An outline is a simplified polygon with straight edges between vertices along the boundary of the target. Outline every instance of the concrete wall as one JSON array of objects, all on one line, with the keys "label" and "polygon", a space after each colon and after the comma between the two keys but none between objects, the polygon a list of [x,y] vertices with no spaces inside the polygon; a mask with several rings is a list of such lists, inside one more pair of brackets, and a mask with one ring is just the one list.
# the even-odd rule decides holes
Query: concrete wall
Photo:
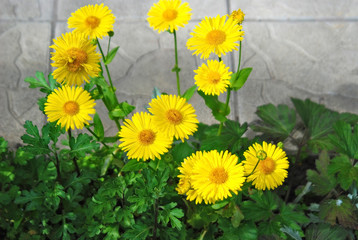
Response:
[{"label": "concrete wall", "polygon": [[[188,25],[178,31],[179,63],[181,68],[182,90],[193,85],[194,70],[203,62],[186,49],[185,44],[192,29],[205,16],[223,15],[240,8],[245,12],[243,51],[243,67],[253,67],[253,72],[245,86],[232,96],[230,118],[242,122],[254,120],[256,107],[266,103],[278,104],[283,103],[291,105],[290,97],[302,98],[310,98],[340,112],[346,111],[358,114],[358,45],[356,39],[358,35],[358,0],[199,0],[187,0],[193,10],[192,19]],[[80,7],[100,1],[64,0],[0,0],[0,89],[0,134],[13,144],[21,141],[20,136],[24,133],[23,124],[26,120],[31,120],[36,124],[41,125],[45,123],[46,119],[39,110],[36,101],[43,93],[28,88],[28,84],[23,81],[28,76],[34,76],[36,71],[51,72],[49,47],[52,43],[52,39],[67,31],[67,17]],[[176,79],[171,70],[174,64],[173,40],[171,35],[165,32],[160,34],[151,29],[146,21],[146,15],[149,9],[156,0],[104,0],[104,4],[111,8],[116,18],[112,46],[120,46],[119,54],[109,67],[118,91],[120,101],[126,100],[137,107],[138,111],[142,111],[150,100],[153,88],[157,87],[168,93],[176,93]],[[199,120],[206,123],[215,123],[199,95],[195,95],[191,101],[198,113]],[[96,109],[103,118],[107,132],[110,136],[116,133],[115,125],[107,118],[104,106],[99,102]],[[237,53],[222,58],[226,64],[234,68],[237,64]]]}]

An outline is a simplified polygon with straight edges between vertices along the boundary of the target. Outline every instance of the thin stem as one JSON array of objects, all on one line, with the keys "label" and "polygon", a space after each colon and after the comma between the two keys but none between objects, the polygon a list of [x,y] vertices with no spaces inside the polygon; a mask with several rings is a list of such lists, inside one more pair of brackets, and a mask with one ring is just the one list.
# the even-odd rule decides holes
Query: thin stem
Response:
[{"label": "thin stem", "polygon": [[178,96],[181,96],[180,86],[180,82],[179,75],[180,69],[178,63],[178,57],[177,44],[177,40],[176,31],[174,30],[173,32],[174,36],[175,58],[175,65],[173,69],[176,73],[177,86]]},{"label": "thin stem", "polygon": [[[230,99],[231,93],[231,89],[228,87],[227,93],[225,106],[224,109],[224,115],[227,112]],[[225,122],[220,122],[219,128],[218,131],[217,136],[220,136],[221,134],[222,129],[223,127],[223,123]]]},{"label": "thin stem", "polygon": [[244,177],[248,177],[252,175],[256,169],[258,165],[261,160],[259,158],[254,168],[251,172],[251,173]]},{"label": "thin stem", "polygon": [[207,232],[207,229],[204,229],[199,238],[197,239],[200,240],[204,239],[205,236]]},{"label": "thin stem", "polygon": [[241,59],[241,57],[242,53],[241,55],[242,51],[242,41],[240,41],[239,50],[239,60],[237,70],[238,73],[240,71]]},{"label": "thin stem", "polygon": [[[107,65],[105,63],[104,65],[106,69],[107,74],[109,82],[113,92],[115,92],[111,78],[109,70]],[[105,60],[106,59],[100,44],[98,38],[97,39],[97,44],[101,53],[103,60],[104,62]]]},{"label": "thin stem", "polygon": [[60,162],[59,158],[57,154],[57,152],[58,151],[54,150],[54,153],[56,161],[57,178],[60,182],[61,180],[61,175],[60,166]]},{"label": "thin stem", "polygon": [[[108,44],[107,51],[107,56],[108,54],[110,49],[111,37],[109,36]],[[98,43],[98,40],[97,41]]]},{"label": "thin stem", "polygon": [[157,238],[156,235],[157,231],[158,219],[158,210],[159,212],[158,205],[159,201],[157,198],[154,204],[154,220],[153,235],[153,240],[155,240]]},{"label": "thin stem", "polygon": [[[77,158],[75,157],[73,157],[72,160],[75,166],[76,171],[79,177],[80,174],[80,170],[77,162]],[[72,136],[71,129],[68,129],[69,141],[70,142],[72,138]],[[70,147],[72,151],[71,143],[70,146]]]}]

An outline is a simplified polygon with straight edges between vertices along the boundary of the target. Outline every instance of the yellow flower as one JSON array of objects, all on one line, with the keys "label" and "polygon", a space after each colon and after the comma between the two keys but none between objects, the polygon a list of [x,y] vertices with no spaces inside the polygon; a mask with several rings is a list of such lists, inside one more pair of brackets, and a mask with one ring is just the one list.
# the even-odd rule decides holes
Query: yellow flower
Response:
[{"label": "yellow flower", "polygon": [[179,96],[171,95],[162,95],[157,98],[152,100],[149,104],[150,108],[148,109],[153,115],[153,124],[161,131],[165,133],[169,136],[184,141],[185,137],[187,140],[197,129],[197,125],[198,121],[196,117],[195,110],[191,104],[187,103],[186,99]]},{"label": "yellow flower", "polygon": [[179,181],[178,186],[176,189],[179,194],[186,194],[186,199],[190,201],[196,200],[195,201],[196,204],[200,204],[203,200],[203,198],[199,195],[198,195],[197,191],[192,188],[191,181],[192,171],[194,166],[197,161],[203,157],[203,152],[199,151],[197,151],[197,152],[186,158],[184,160],[179,168],[180,174],[178,175]]},{"label": "yellow flower", "polygon": [[65,85],[60,88],[55,90],[48,96],[47,101],[45,105],[44,111],[48,117],[48,122],[53,122],[57,121],[57,125],[61,125],[61,127],[65,127],[66,130],[75,128],[79,129],[83,128],[85,124],[88,124],[88,121],[93,119],[88,114],[95,114],[95,110],[94,107],[96,104],[87,91],[80,87],[70,87]]},{"label": "yellow flower", "polygon": [[55,44],[49,47],[55,49],[55,52],[51,52],[52,56],[51,60],[55,61],[51,65],[56,68],[53,73],[54,78],[61,84],[74,85],[81,85],[84,81],[89,82],[90,77],[96,77],[100,71],[99,63],[100,59],[100,55],[96,51],[96,46],[91,44],[91,43],[84,34],[67,33],[53,40]]},{"label": "yellow flower", "polygon": [[145,162],[148,158],[153,160],[156,158],[160,159],[162,154],[166,153],[171,146],[172,142],[172,138],[168,137],[165,133],[158,131],[153,127],[153,121],[152,116],[148,113],[143,112],[139,113],[135,113],[131,120],[126,119],[119,133],[120,141],[122,142],[119,147],[126,151],[129,159],[143,159]]},{"label": "yellow flower", "polygon": [[216,149],[203,154],[203,156],[197,160],[192,170],[191,177],[191,184],[194,190],[196,190],[197,194],[203,198],[205,202],[214,203],[219,200],[222,200],[232,196],[232,192],[236,194],[241,191],[241,187],[245,181],[243,163],[238,163],[238,157],[227,151],[223,152],[224,151],[218,152]]},{"label": "yellow flower", "polygon": [[[263,142],[262,146],[261,144],[256,143],[249,147],[249,149],[244,152],[244,157],[246,158],[243,162],[245,169],[245,174],[247,175],[253,173],[247,177],[247,181],[253,181],[253,183],[257,189],[262,190],[269,189],[267,190],[273,189],[281,185],[287,176],[287,170],[289,166],[289,163],[287,159],[286,154],[282,149],[270,143]],[[257,163],[258,164],[255,170],[254,169]]]},{"label": "yellow flower", "polygon": [[242,11],[241,9],[237,9],[239,10],[234,10],[229,17],[234,19],[237,23],[238,24],[242,24],[242,23],[244,20],[245,15]]},{"label": "yellow flower", "polygon": [[228,71],[229,67],[226,67],[224,63],[216,60],[208,60],[206,66],[204,62],[201,67],[193,71],[198,75],[194,75],[195,83],[199,88],[199,90],[203,91],[206,95],[219,95],[227,90],[227,86],[230,84],[229,80],[231,76],[232,72]]},{"label": "yellow flower", "polygon": [[70,15],[72,15],[68,20],[68,28],[75,28],[74,32],[84,33],[84,34],[92,39],[98,38],[102,39],[103,36],[107,36],[109,31],[113,31],[113,25],[115,21],[115,18],[110,9],[102,4],[90,5],[82,7],[75,12]]},{"label": "yellow flower", "polygon": [[178,27],[184,27],[185,24],[187,24],[191,17],[191,12],[190,14],[191,9],[186,1],[182,5],[180,0],[159,0],[159,2],[154,4],[149,11],[147,15],[148,15],[147,21],[149,22],[149,25],[159,32],[159,33],[163,31],[170,30],[172,33],[174,30],[178,30]]},{"label": "yellow flower", "polygon": [[198,55],[201,54],[201,58],[207,59],[211,53],[215,53],[219,57],[233,50],[237,50],[237,46],[239,45],[238,41],[242,41],[244,33],[242,30],[242,26],[238,25],[234,19],[230,18],[226,20],[226,16],[222,16],[222,18],[219,14],[216,18],[211,18],[205,17],[199,24],[199,26],[196,26],[191,34],[192,36],[187,42],[187,46],[189,50],[195,50],[194,54]]}]

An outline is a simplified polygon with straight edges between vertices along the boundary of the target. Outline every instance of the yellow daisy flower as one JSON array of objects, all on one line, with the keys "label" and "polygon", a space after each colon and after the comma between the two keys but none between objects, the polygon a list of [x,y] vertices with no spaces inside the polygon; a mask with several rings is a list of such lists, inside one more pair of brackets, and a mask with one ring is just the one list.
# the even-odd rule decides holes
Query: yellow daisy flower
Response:
[{"label": "yellow daisy flower", "polygon": [[243,164],[238,162],[238,157],[227,151],[223,152],[224,151],[219,152],[216,150],[211,151],[203,154],[203,157],[199,158],[192,169],[191,178],[191,182],[193,189],[195,189],[198,195],[200,196],[206,201],[210,203],[215,203],[216,201],[225,199],[232,196],[232,192],[236,194],[241,191],[241,187],[245,181]]},{"label": "yellow daisy flower", "polygon": [[284,179],[287,177],[287,170],[289,166],[289,163],[287,159],[286,154],[282,149],[270,143],[263,142],[262,146],[261,144],[256,143],[249,147],[249,149],[244,152],[244,157],[246,158],[243,162],[245,169],[245,175],[252,174],[247,177],[247,181],[253,181],[253,183],[257,189],[262,190],[269,189],[267,190],[273,189],[283,184]]},{"label": "yellow daisy flower", "polygon": [[98,76],[100,69],[99,63],[100,59],[100,55],[96,51],[96,46],[92,44],[85,35],[81,34],[67,33],[53,40],[55,44],[49,47],[52,48],[56,51],[51,53],[53,62],[51,65],[56,68],[53,73],[54,78],[61,84],[74,85],[81,85],[84,81],[89,82],[90,77],[94,77]]},{"label": "yellow daisy flower", "polygon": [[75,128],[79,129],[83,128],[85,124],[88,124],[88,121],[93,119],[88,114],[95,114],[95,110],[94,107],[96,104],[87,91],[80,87],[70,87],[65,85],[60,88],[55,90],[47,97],[47,101],[45,105],[44,111],[48,117],[48,122],[53,122],[57,121],[57,125],[61,125],[61,127],[65,127],[66,130]]},{"label": "yellow daisy flower", "polygon": [[191,104],[187,103],[186,99],[179,96],[171,95],[162,95],[157,98],[152,100],[149,104],[150,108],[148,109],[153,115],[153,123],[160,131],[165,132],[168,136],[173,137],[173,136],[177,139],[181,139],[183,142],[185,138],[188,139],[197,129],[197,125],[198,121],[196,117],[195,110]]},{"label": "yellow daisy flower", "polygon": [[229,17],[234,19],[235,21],[236,19],[237,24],[242,24],[242,23],[244,20],[245,15],[241,9],[237,9],[239,10],[234,10],[230,15]]},{"label": "yellow daisy flower", "polygon": [[156,158],[161,159],[161,155],[167,152],[171,146],[172,142],[172,138],[168,137],[165,133],[158,131],[153,127],[153,121],[152,116],[148,113],[143,112],[139,113],[135,113],[131,120],[126,119],[119,133],[120,141],[122,142],[119,147],[126,151],[129,159],[143,159],[145,162],[148,158],[153,160]]},{"label": "yellow daisy flower", "polygon": [[178,30],[178,27],[184,27],[185,24],[187,24],[191,17],[191,12],[190,14],[191,9],[186,1],[182,5],[180,0],[159,0],[159,2],[154,4],[149,11],[147,15],[148,15],[147,21],[149,22],[149,25],[159,32],[159,33],[163,31],[170,30],[172,33],[174,30]]},{"label": "yellow daisy flower", "polygon": [[191,181],[192,171],[195,164],[199,159],[203,157],[203,152],[199,151],[197,151],[197,152],[186,158],[184,160],[181,164],[182,165],[178,168],[181,174],[178,175],[179,181],[178,185],[176,189],[178,193],[184,195],[185,193],[187,197],[186,199],[190,201],[196,200],[195,201],[196,204],[200,204],[203,200],[203,198],[199,195],[198,195],[197,191],[192,188]]},{"label": "yellow daisy flower", "polygon": [[199,24],[199,26],[196,26],[191,34],[192,36],[187,42],[187,48],[190,50],[195,50],[194,54],[198,55],[201,54],[201,58],[207,59],[211,53],[215,53],[219,57],[233,50],[237,50],[238,42],[243,40],[244,31],[241,32],[242,26],[238,25],[233,18],[228,18],[226,21],[226,16],[222,16],[222,18],[219,14],[216,18],[211,18],[205,17]]},{"label": "yellow daisy flower", "polygon": [[107,36],[109,31],[113,31],[113,25],[115,21],[115,18],[110,9],[102,4],[90,5],[82,7],[75,12],[70,15],[72,15],[68,20],[68,28],[75,28],[74,32],[84,33],[84,34],[92,39],[98,38],[102,39],[103,36]]},{"label": "yellow daisy flower", "polygon": [[226,67],[224,63],[216,60],[207,60],[207,66],[204,62],[201,67],[193,71],[198,75],[194,75],[195,83],[199,88],[199,90],[203,91],[206,95],[219,95],[227,90],[227,86],[230,84],[229,80],[231,76],[232,72],[228,71],[229,67]]}]

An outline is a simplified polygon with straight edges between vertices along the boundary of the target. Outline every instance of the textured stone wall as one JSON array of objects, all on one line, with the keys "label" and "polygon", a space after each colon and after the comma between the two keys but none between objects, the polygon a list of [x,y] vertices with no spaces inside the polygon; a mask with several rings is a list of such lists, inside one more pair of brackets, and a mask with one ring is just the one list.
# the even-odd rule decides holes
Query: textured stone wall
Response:
[{"label": "textured stone wall", "polygon": [[[232,96],[230,119],[238,119],[242,122],[254,120],[256,107],[269,102],[276,104],[284,103],[291,105],[290,97],[302,98],[310,98],[340,112],[346,111],[358,114],[358,45],[355,38],[358,37],[358,5],[356,0],[229,0],[187,0],[193,10],[192,19],[188,25],[178,31],[180,76],[182,80],[182,90],[194,84],[194,71],[203,61],[186,49],[185,44],[191,30],[205,16],[223,15],[240,8],[245,12],[243,51],[243,67],[253,67],[253,72],[245,86]],[[43,94],[35,90],[31,90],[23,80],[28,76],[34,76],[36,71],[42,71],[46,75],[51,72],[49,47],[53,39],[68,31],[66,22],[71,12],[86,4],[101,3],[97,1],[66,0],[0,0],[0,134],[12,144],[21,142],[20,137],[24,133],[23,124],[28,119],[39,125],[45,124],[46,119],[38,109],[36,101]],[[116,17],[116,22],[114,27],[115,35],[111,46],[120,46],[119,54],[109,67],[118,91],[119,101],[126,100],[137,107],[138,111],[144,110],[151,97],[154,86],[167,93],[175,93],[176,85],[175,74],[170,71],[174,64],[173,40],[171,34],[154,32],[146,21],[146,13],[156,0],[107,0],[103,3],[111,9]],[[207,123],[215,122],[199,96],[195,95],[191,102],[197,110],[200,121]],[[96,109],[103,118],[107,133],[111,135],[116,134],[116,128],[106,116],[105,107],[99,102]],[[225,63],[233,68],[237,65],[237,53],[224,56]]]}]

